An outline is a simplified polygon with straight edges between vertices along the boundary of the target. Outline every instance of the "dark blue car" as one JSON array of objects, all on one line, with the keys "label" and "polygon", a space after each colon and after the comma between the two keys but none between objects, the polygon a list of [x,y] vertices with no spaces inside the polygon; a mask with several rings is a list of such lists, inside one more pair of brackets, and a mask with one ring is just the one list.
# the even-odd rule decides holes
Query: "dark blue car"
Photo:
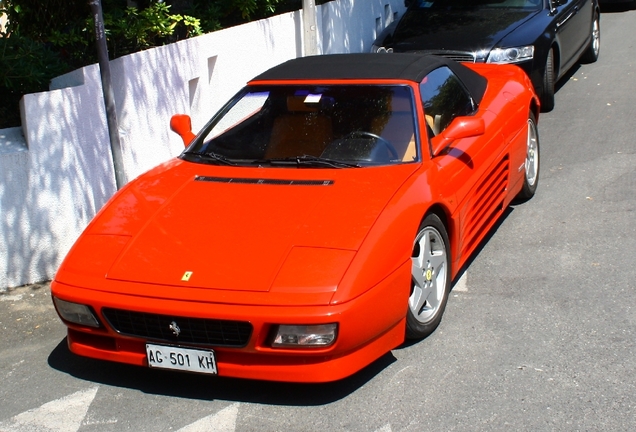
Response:
[{"label": "dark blue car", "polygon": [[405,0],[408,8],[400,20],[387,27],[374,42],[373,52],[411,52],[428,53],[467,62],[513,63],[524,69],[531,79],[537,93],[540,97],[543,111],[550,111],[554,106],[555,83],[577,62],[593,62],[597,60],[600,48],[600,10],[597,0]]}]

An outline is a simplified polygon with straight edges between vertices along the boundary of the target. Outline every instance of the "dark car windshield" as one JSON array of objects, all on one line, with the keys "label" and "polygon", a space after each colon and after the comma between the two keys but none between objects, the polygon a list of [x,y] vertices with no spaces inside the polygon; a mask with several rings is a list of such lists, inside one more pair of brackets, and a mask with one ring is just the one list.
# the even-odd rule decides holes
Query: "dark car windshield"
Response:
[{"label": "dark car windshield", "polygon": [[431,1],[415,0],[408,10],[410,11],[426,9],[441,10],[473,10],[478,9],[505,8],[531,10],[537,10],[541,9],[543,0],[441,0]]},{"label": "dark car windshield", "polygon": [[183,154],[182,158],[196,162],[212,164],[336,168],[404,163],[417,160],[412,89],[405,85],[331,85],[317,86],[295,85],[257,85],[245,87],[205,128],[203,132]]}]

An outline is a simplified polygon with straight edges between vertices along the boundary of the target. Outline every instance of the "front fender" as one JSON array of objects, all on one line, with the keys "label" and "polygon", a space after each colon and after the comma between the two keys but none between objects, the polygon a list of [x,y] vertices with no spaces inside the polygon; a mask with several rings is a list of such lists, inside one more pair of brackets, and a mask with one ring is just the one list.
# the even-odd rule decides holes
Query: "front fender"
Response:
[{"label": "front fender", "polygon": [[424,163],[399,189],[388,203],[367,235],[332,298],[331,304],[337,304],[352,300],[378,284],[399,268],[408,269],[396,279],[401,282],[396,288],[396,295],[403,295],[407,299],[410,286],[410,266],[404,266],[410,260],[415,237],[422,218],[433,205],[445,207],[449,203],[439,203],[439,198],[431,188],[430,168],[433,163]]}]

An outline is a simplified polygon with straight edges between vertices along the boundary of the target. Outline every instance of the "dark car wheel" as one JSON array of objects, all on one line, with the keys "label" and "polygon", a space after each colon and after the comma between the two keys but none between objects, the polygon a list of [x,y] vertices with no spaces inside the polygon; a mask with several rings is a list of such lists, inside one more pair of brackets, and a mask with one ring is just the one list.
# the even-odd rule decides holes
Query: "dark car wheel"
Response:
[{"label": "dark car wheel", "polygon": [[600,22],[598,14],[595,14],[595,16],[592,27],[591,38],[590,43],[588,47],[581,57],[581,61],[585,63],[591,63],[596,62],[599,56],[600,48]]},{"label": "dark car wheel", "polygon": [[406,323],[406,337],[410,339],[424,338],[433,332],[440,322],[446,305],[451,284],[450,252],[447,232],[440,218],[434,214],[429,214],[422,222],[414,242],[412,257],[412,281],[411,292],[408,302],[408,307]]},{"label": "dark car wheel", "polygon": [[522,189],[518,195],[517,200],[522,202],[528,200],[533,197],[536,191],[539,179],[540,159],[539,136],[535,116],[531,111],[527,122],[528,126],[526,157],[524,164],[525,171],[524,176],[524,180]]},{"label": "dark car wheel", "polygon": [[546,112],[550,111],[554,108],[555,102],[554,93],[555,93],[554,60],[554,52],[551,48],[548,54],[544,70],[543,81],[543,86],[542,93],[540,97],[542,111]]}]

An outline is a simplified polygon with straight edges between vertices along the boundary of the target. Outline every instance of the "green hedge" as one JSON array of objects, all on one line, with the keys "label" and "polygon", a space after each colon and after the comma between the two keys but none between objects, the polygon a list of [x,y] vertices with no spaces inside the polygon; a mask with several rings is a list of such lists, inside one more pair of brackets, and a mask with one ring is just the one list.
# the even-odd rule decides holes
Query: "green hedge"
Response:
[{"label": "green hedge", "polygon": [[[87,0],[0,0],[0,13],[5,12],[9,18],[6,33],[0,33],[0,129],[20,125],[18,102],[23,94],[48,90],[49,83],[52,78],[83,66],[97,62],[93,29],[93,22]],[[102,0],[108,49],[111,59],[142,50],[188,38],[196,35],[301,8],[303,0],[165,0],[139,0],[136,7],[128,7],[126,0]]]}]

